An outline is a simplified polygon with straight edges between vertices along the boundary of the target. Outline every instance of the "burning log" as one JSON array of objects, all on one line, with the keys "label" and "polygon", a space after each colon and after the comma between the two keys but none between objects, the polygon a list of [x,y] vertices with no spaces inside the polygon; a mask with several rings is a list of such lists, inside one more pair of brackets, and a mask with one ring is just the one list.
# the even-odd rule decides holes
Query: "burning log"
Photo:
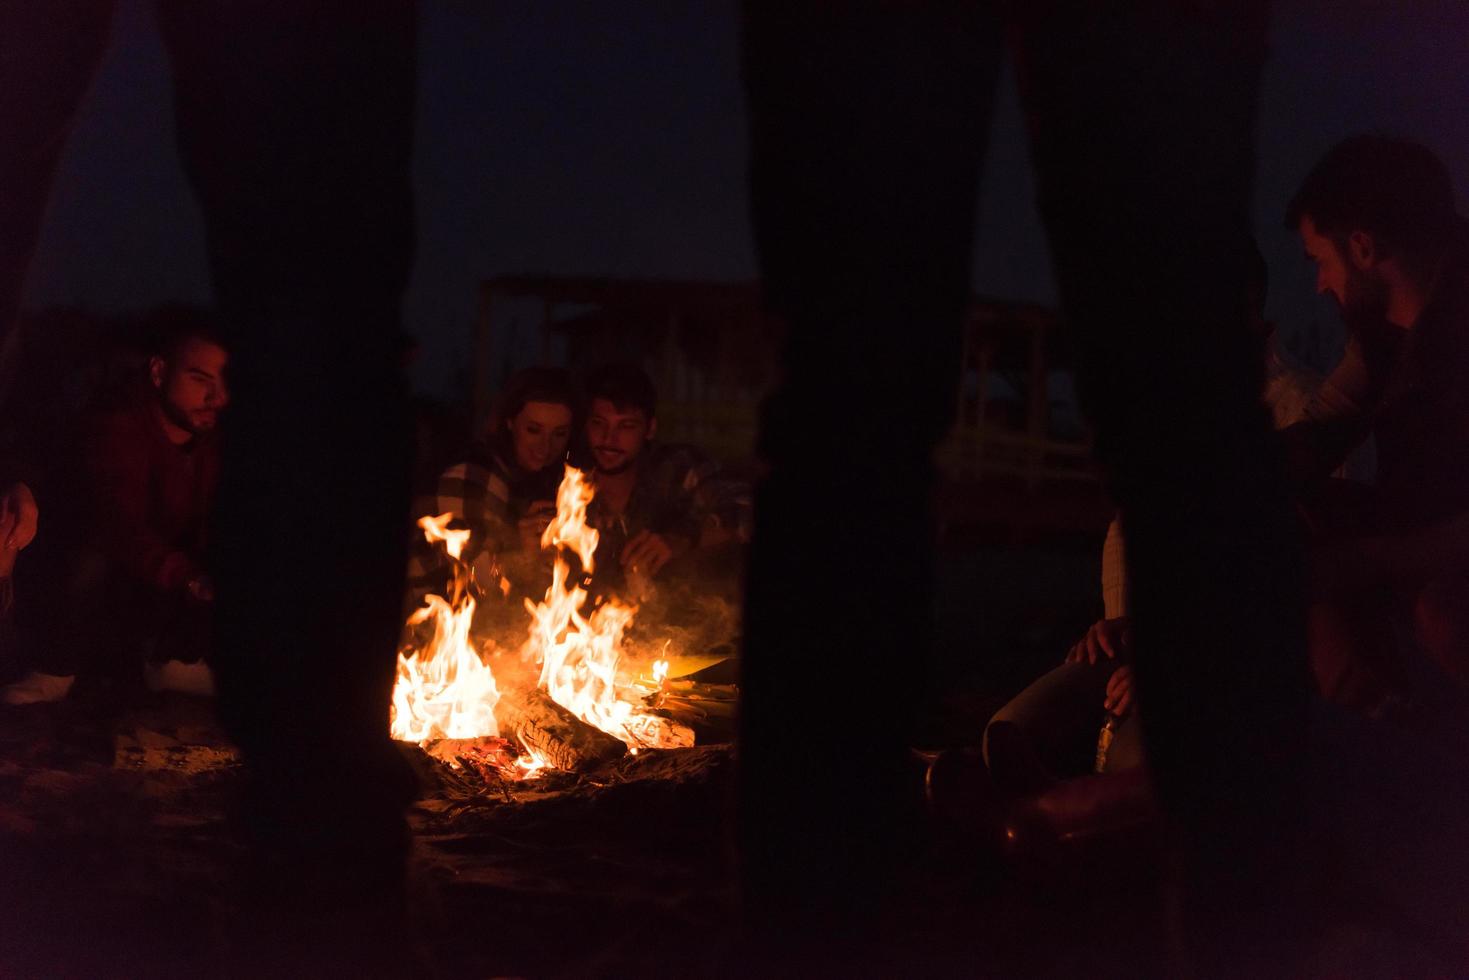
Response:
[{"label": "burning log", "polygon": [[628,749],[622,741],[583,721],[552,699],[544,689],[521,688],[505,691],[494,709],[501,735],[512,740],[516,740],[556,768],[571,771],[582,771],[621,759]]}]

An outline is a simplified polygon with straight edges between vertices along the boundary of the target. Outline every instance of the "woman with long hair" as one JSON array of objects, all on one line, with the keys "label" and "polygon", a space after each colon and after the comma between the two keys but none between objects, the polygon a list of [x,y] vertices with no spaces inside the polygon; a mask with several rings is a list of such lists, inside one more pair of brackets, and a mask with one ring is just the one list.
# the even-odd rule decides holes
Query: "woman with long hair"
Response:
[{"label": "woman with long hair", "polygon": [[502,556],[515,552],[536,550],[540,535],[554,511],[556,491],[563,475],[569,442],[579,413],[579,400],[569,374],[560,368],[532,367],[514,373],[501,391],[481,439],[468,449],[461,460],[445,469],[438,480],[436,495],[437,513],[451,513],[473,531],[464,558],[472,561],[480,554]]}]

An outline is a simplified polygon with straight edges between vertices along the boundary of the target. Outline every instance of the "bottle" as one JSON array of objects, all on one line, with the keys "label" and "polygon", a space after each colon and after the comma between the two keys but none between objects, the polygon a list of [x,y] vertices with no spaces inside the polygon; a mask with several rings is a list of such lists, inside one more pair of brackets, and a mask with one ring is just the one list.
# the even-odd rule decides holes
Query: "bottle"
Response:
[{"label": "bottle", "polygon": [[1109,750],[1121,721],[1121,717],[1109,711],[1099,733],[1097,744],[1093,771],[1098,774],[1105,772]]}]

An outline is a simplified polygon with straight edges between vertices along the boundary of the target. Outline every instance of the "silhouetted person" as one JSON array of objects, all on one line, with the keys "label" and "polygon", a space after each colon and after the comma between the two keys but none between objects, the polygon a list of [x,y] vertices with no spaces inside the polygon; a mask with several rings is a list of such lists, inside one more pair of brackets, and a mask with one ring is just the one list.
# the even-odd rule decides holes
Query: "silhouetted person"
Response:
[{"label": "silhouetted person", "polygon": [[633,364],[610,364],[595,371],[587,378],[584,438],[594,496],[587,513],[588,524],[599,532],[595,577],[599,589],[629,590],[638,598],[671,563],[679,563],[704,546],[724,542],[724,534],[707,534],[728,527],[735,502],[724,493],[729,487],[712,479],[718,467],[693,446],[657,442],[657,391],[647,373]]},{"label": "silhouetted person", "polygon": [[154,341],[145,369],[110,405],[94,410],[83,421],[79,440],[47,485],[54,505],[45,546],[49,574],[32,578],[20,618],[25,623],[33,670],[0,694],[9,705],[51,701],[66,697],[79,670],[100,668],[115,679],[136,684],[144,664],[150,687],[213,694],[213,681],[206,663],[213,589],[205,558],[208,521],[219,478],[218,421],[229,400],[227,377],[228,353],[204,318],[168,324]]},{"label": "silhouetted person", "polygon": [[[215,301],[232,354],[233,412],[212,539],[217,590],[215,652],[221,714],[244,753],[250,779],[242,816],[260,850],[250,866],[260,879],[258,911],[275,915],[244,948],[259,955],[327,955],[339,970],[358,960],[388,971],[406,949],[399,927],[405,834],[401,810],[414,791],[411,778],[387,735],[387,721],[406,553],[403,533],[411,442],[401,355],[400,307],[412,260],[413,224],[410,178],[415,71],[416,8],[412,0],[228,0],[206,4],[165,0],[157,15],[172,66],[178,149],[204,216]],[[0,7],[0,287],[0,329],[9,329],[70,121],[106,49],[112,4],[103,0],[60,0]]]},{"label": "silhouetted person", "polygon": [[[569,374],[562,368],[530,367],[512,374],[500,393],[482,438],[460,451],[455,461],[439,474],[432,499],[422,502],[430,515],[452,514],[458,526],[472,531],[461,557],[476,568],[480,586],[493,591],[521,557],[540,558],[540,537],[555,510],[556,493],[563,477],[580,401]],[[444,579],[441,545],[415,548],[412,580],[419,589]],[[445,595],[442,585],[433,585],[433,590]]]},{"label": "silhouetted person", "polygon": [[[1297,475],[1308,482],[1308,511],[1314,502],[1318,545],[1312,551],[1311,661],[1324,696],[1372,715],[1390,711],[1407,696],[1397,625],[1410,622],[1422,646],[1459,685],[1469,685],[1469,342],[1469,229],[1456,212],[1450,174],[1428,148],[1406,140],[1361,135],[1337,145],[1311,170],[1288,208],[1287,225],[1300,234],[1306,253],[1316,263],[1318,291],[1334,298],[1349,331],[1345,354],[1308,408],[1308,419],[1286,433]],[[1376,437],[1378,469],[1373,493],[1358,492],[1349,518],[1327,486],[1313,503],[1310,491],[1369,435]]]},{"label": "silhouetted person", "polygon": [[[743,66],[750,110],[755,235],[769,300],[790,322],[781,385],[767,404],[760,447],[772,469],[759,494],[748,587],[741,741],[744,892],[754,924],[774,943],[824,928],[854,933],[891,892],[913,835],[906,808],[906,735],[925,675],[931,636],[933,448],[951,422],[979,167],[1000,53],[1000,13],[984,4],[829,4],[745,4]],[[1200,968],[1242,970],[1250,955],[1274,961],[1287,893],[1277,886],[1294,838],[1306,692],[1298,556],[1260,391],[1262,358],[1246,330],[1248,275],[1239,243],[1247,241],[1258,77],[1265,51],[1266,5],[1175,2],[1014,6],[1015,51],[1040,200],[1065,311],[1083,346],[1082,388],[1128,535],[1138,697],[1150,707],[1143,734],[1159,797],[1179,833],[1180,913]]]},{"label": "silhouetted person", "polygon": [[[1035,793],[1058,780],[1092,771],[1104,713],[1119,718],[1105,761],[1104,772],[1113,773],[1144,764],[1141,740],[1141,714],[1134,697],[1132,633],[1124,531],[1116,517],[1109,525],[1102,552],[1101,579],[1104,613],[1068,651],[1063,663],[1024,689],[992,718],[985,732],[985,760],[998,786],[1009,793]],[[1321,380],[1315,373],[1289,365],[1274,344],[1275,326],[1265,318],[1269,268],[1253,243],[1249,244],[1251,304],[1247,330],[1263,349],[1266,380],[1261,399],[1278,429],[1302,420]]]}]

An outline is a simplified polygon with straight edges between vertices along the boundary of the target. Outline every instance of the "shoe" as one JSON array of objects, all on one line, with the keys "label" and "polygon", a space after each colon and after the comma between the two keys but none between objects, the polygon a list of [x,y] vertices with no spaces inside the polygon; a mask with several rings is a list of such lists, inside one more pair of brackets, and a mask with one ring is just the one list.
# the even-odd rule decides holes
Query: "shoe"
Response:
[{"label": "shoe", "polygon": [[176,660],[170,660],[160,664],[146,663],[144,669],[144,681],[149,690],[155,692],[169,691],[203,697],[212,697],[216,693],[212,671],[203,661],[188,663]]},{"label": "shoe", "polygon": [[4,687],[0,692],[0,700],[9,705],[20,705],[55,702],[64,699],[70,691],[75,679],[74,675],[56,675],[33,671],[25,677]]}]

